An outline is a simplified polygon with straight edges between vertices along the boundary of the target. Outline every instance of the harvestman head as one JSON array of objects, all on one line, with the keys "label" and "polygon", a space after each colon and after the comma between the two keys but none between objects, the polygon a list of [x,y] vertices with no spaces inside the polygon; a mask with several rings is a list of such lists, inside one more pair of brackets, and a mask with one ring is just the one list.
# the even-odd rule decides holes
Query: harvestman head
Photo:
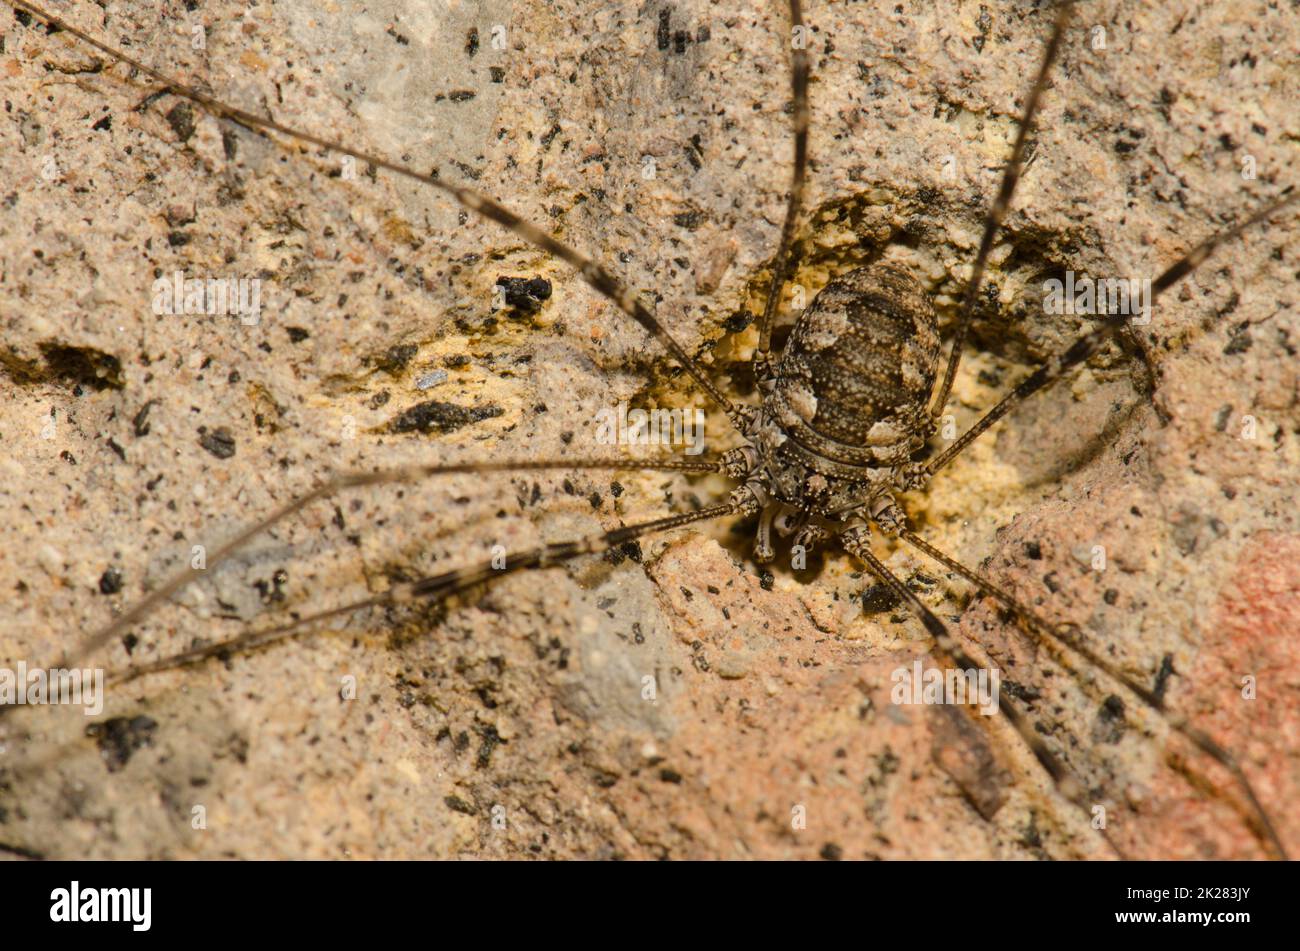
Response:
[{"label": "harvestman head", "polygon": [[[1252,830],[1273,856],[1286,857],[1268,812],[1232,754],[1187,720],[1166,710],[1163,696],[1139,683],[1068,628],[1054,625],[982,575],[929,543],[910,527],[901,494],[924,489],[929,481],[1017,404],[1074,371],[1128,325],[1124,317],[1110,316],[1032,372],[945,449],[926,459],[922,456],[948,406],[989,257],[1025,164],[1026,143],[1071,21],[1071,5],[1060,5],[1024,104],[1017,133],[983,231],[945,361],[934,309],[917,280],[896,265],[882,262],[841,275],[822,289],[796,323],[781,354],[773,353],[773,321],[792,268],[792,248],[799,231],[808,155],[808,55],[798,42],[792,50],[793,172],[786,213],[753,359],[759,401],[747,405],[730,400],[645,306],[600,263],[584,255],[483,194],[221,101],[74,27],[26,0],[6,1],[223,120],[262,132],[286,148],[309,143],[444,192],[469,211],[481,214],[574,267],[583,279],[651,335],[725,414],[742,442],[717,460],[679,460],[629,463],[625,458],[564,458],[425,465],[380,471],[342,474],[276,510],[211,552],[203,570],[211,570],[272,527],[326,497],[384,483],[411,482],[450,473],[639,469],[728,475],[737,485],[726,500],[687,514],[671,515],[578,539],[509,553],[503,561],[470,565],[394,585],[380,594],[114,673],[117,682],[252,649],[294,636],[326,620],[385,605],[447,598],[507,573],[544,567],[613,548],[653,533],[729,516],[757,517],[754,561],[771,562],[779,537],[805,549],[838,544],[916,613],[933,639],[933,661],[946,668],[983,668],[950,629],[871,549],[876,533],[900,540],[941,564],[1002,605],[1034,641],[1055,654],[1071,655],[1108,677],[1231,774],[1245,802]],[[1092,805],[1088,792],[1040,737],[1014,699],[1003,696],[999,708],[1064,798],[1088,814]],[[1206,237],[1152,282],[1152,296],[1163,294],[1203,263],[1222,244],[1276,216],[1298,198],[1291,189],[1226,231]],[[191,568],[172,577],[80,644],[64,662],[75,666],[124,634],[200,574]],[[788,7],[797,34],[804,21],[800,1]]]}]

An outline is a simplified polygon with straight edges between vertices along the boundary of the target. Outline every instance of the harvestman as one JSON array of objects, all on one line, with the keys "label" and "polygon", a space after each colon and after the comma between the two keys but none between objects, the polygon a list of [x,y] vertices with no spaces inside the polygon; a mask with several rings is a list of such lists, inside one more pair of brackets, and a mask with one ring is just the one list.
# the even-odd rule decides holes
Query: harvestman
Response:
[{"label": "harvestman", "polygon": [[[913,277],[889,264],[860,268],[830,281],[799,318],[781,355],[772,353],[773,317],[790,271],[808,160],[808,57],[801,44],[792,44],[793,170],[785,217],[753,360],[761,401],[758,406],[735,403],[726,396],[641,302],[602,266],[482,194],[222,102],[117,50],[25,0],[5,0],[221,118],[289,140],[324,148],[432,187],[575,267],[585,281],[653,336],[724,413],[745,442],[716,460],[636,462],[588,458],[429,465],[341,475],[281,507],[210,554],[205,569],[215,568],[256,536],[320,499],[347,490],[450,473],[631,469],[724,474],[739,483],[727,501],[691,513],[667,516],[578,539],[509,554],[503,563],[485,562],[398,584],[375,596],[111,674],[109,680],[124,680],[266,645],[293,636],[313,624],[368,608],[455,595],[500,575],[605,551],[649,534],[728,516],[758,516],[753,556],[760,564],[774,559],[773,532],[809,549],[834,538],[918,616],[934,641],[933,653],[946,667],[979,668],[940,618],[870,550],[872,527],[915,547],[999,602],[1035,641],[1051,650],[1072,652],[1103,672],[1230,772],[1249,804],[1255,833],[1274,857],[1287,857],[1273,824],[1235,758],[1205,733],[1165,707],[1164,700],[1091,649],[1074,630],[1052,625],[987,579],[913,533],[894,493],[919,489],[1013,407],[1082,364],[1125,326],[1125,318],[1111,316],[1034,371],[948,447],[927,461],[914,461],[937,430],[955,379],[990,253],[1023,169],[1026,141],[1071,17],[1070,5],[1061,4],[1037,74],[1030,88],[997,195],[988,213],[943,373],[939,377],[940,339],[932,306]],[[1091,805],[1083,787],[1037,734],[1014,700],[1003,695],[999,708],[1065,798],[1088,813]],[[1239,224],[1200,243],[1151,282],[1152,300],[1196,269],[1218,246],[1276,214],[1300,196],[1291,189]],[[191,568],[174,576],[81,644],[66,663],[73,666],[128,630],[205,570]],[[797,36],[803,27],[801,2],[791,0],[788,11]]]}]

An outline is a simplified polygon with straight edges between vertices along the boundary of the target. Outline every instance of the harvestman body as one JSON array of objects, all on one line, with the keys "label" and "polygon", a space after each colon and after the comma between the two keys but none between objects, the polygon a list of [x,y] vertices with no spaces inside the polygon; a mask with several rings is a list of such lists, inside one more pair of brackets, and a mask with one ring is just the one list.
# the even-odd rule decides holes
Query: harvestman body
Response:
[{"label": "harvestman body", "polygon": [[[1084,362],[1125,325],[1122,319],[1109,318],[1029,376],[954,443],[927,461],[918,461],[948,401],[987,260],[1023,167],[1025,141],[1069,21],[1069,5],[1061,6],[1038,74],[1031,88],[998,194],[989,212],[944,373],[939,376],[940,339],[933,306],[912,276],[886,262],[845,273],[825,286],[795,325],[779,359],[771,356],[772,318],[789,272],[791,245],[798,225],[807,160],[808,61],[799,43],[793,48],[794,165],[788,206],[754,360],[760,403],[752,407],[731,402],[635,297],[597,263],[483,195],[221,102],[164,74],[22,0],[6,0],[224,119],[347,155],[448,193],[466,208],[484,215],[576,267],[584,279],[655,337],[727,415],[745,442],[717,461],[633,463],[624,460],[568,459],[425,466],[341,476],[276,511],[209,555],[209,570],[249,540],[318,499],[351,488],[454,472],[631,468],[724,473],[740,483],[726,503],[508,555],[505,564],[481,564],[401,584],[380,595],[123,671],[118,680],[283,640],[324,619],[410,599],[447,597],[507,572],[542,566],[609,549],[641,536],[713,518],[739,514],[759,516],[754,558],[762,564],[775,558],[774,533],[808,549],[834,537],[920,618],[934,639],[933,655],[946,667],[978,668],[941,620],[871,552],[872,526],[926,553],[1002,604],[1037,642],[1070,650],[1119,683],[1205,753],[1229,770],[1249,805],[1254,833],[1274,856],[1286,855],[1270,820],[1234,758],[1203,732],[1164,709],[1163,699],[1097,654],[1070,629],[1053,626],[980,575],[913,534],[894,494],[919,488],[1016,404]],[[999,708],[1066,799],[1087,812],[1091,803],[1084,790],[1009,698]],[[1280,199],[1195,248],[1151,283],[1154,298],[1195,269],[1218,245],[1271,216],[1297,197],[1288,190]],[[170,579],[81,645],[80,657],[100,649],[197,576],[193,569]],[[801,4],[788,4],[796,36],[803,23]]]},{"label": "harvestman body", "polygon": [[728,455],[729,473],[746,480],[736,500],[748,510],[761,510],[754,555],[761,564],[775,557],[770,535],[773,524],[782,536],[794,535],[794,544],[808,550],[832,532],[861,538],[867,519],[885,520],[894,530],[902,524],[891,491],[915,488],[923,482],[922,468],[910,461],[936,430],[935,419],[927,410],[937,373],[940,341],[933,307],[913,277],[896,267],[884,262],[852,271],[824,287],[796,323],[775,372],[758,378],[763,403],[744,433],[750,443]]}]

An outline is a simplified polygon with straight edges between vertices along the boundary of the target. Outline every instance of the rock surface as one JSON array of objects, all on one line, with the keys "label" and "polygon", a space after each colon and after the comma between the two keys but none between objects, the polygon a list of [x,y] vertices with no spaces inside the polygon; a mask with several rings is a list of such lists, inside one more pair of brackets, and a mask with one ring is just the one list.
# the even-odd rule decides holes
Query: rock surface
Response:
[{"label": "rock surface", "polygon": [[[69,707],[20,709],[0,719],[0,852],[68,857],[1257,857],[1265,854],[1227,777],[1116,685],[1089,672],[1081,690],[1054,659],[930,561],[882,542],[878,551],[1009,680],[1005,690],[1108,813],[1107,838],[1059,795],[1004,722],[890,703],[890,675],[929,649],[925,631],[837,550],[764,580],[747,560],[750,529],[721,523],[645,540],[635,549],[507,578],[446,607],[358,612],[295,642],[111,688],[99,718]],[[728,446],[724,422],[648,339],[565,268],[435,194],[314,149],[287,149],[189,106],[70,40],[0,11],[0,393],[0,663],[51,664],[181,565],[335,472],[433,460],[598,454],[596,415],[621,403],[703,408],[710,454]],[[753,334],[735,314],[756,309],[780,227],[788,170],[788,31],[780,5],[517,3],[243,3],[210,0],[195,11],[135,2],[71,5],[76,24],[220,98],[480,189],[601,259],[646,297],[675,336],[742,397]],[[1095,650],[1199,723],[1237,756],[1293,853],[1300,852],[1300,539],[1294,494],[1300,461],[1297,284],[1300,238],[1294,213],[1232,245],[1156,304],[1150,323],[1017,411],[906,505],[922,535],[1060,623],[1072,622]],[[958,431],[1089,322],[1041,307],[1046,276],[1153,277],[1193,245],[1295,181],[1300,22],[1261,1],[1186,11],[1104,1],[1086,5],[1063,50],[954,397]],[[949,323],[1049,24],[1025,3],[809,3],[814,156],[796,282],[808,298],[836,272],[883,255],[915,267]],[[350,493],[306,508],[94,658],[111,670],[376,593],[403,579],[721,499],[722,479],[582,474],[464,476]],[[259,315],[159,313],[155,280],[259,279]],[[503,305],[499,277],[545,278],[553,290],[534,312]]]}]

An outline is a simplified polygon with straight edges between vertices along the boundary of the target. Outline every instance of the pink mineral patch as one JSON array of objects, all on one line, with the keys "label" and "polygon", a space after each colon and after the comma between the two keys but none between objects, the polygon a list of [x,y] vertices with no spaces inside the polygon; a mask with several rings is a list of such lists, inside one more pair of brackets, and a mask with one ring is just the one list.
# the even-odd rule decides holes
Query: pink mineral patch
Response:
[{"label": "pink mineral patch", "polygon": [[[1171,704],[1236,756],[1292,857],[1300,852],[1300,645],[1295,637],[1300,629],[1300,534],[1259,531],[1243,548],[1230,578],[1220,590],[1193,669],[1185,671]],[[1231,805],[1243,797],[1225,770],[1178,739],[1170,744],[1169,762],[1182,765],[1191,781],[1174,769],[1162,769],[1154,780],[1147,818],[1157,820],[1144,828],[1134,853],[1141,855],[1191,858],[1262,858],[1267,854],[1247,823],[1245,808]],[[1244,699],[1243,678],[1254,677],[1255,700]]]}]

